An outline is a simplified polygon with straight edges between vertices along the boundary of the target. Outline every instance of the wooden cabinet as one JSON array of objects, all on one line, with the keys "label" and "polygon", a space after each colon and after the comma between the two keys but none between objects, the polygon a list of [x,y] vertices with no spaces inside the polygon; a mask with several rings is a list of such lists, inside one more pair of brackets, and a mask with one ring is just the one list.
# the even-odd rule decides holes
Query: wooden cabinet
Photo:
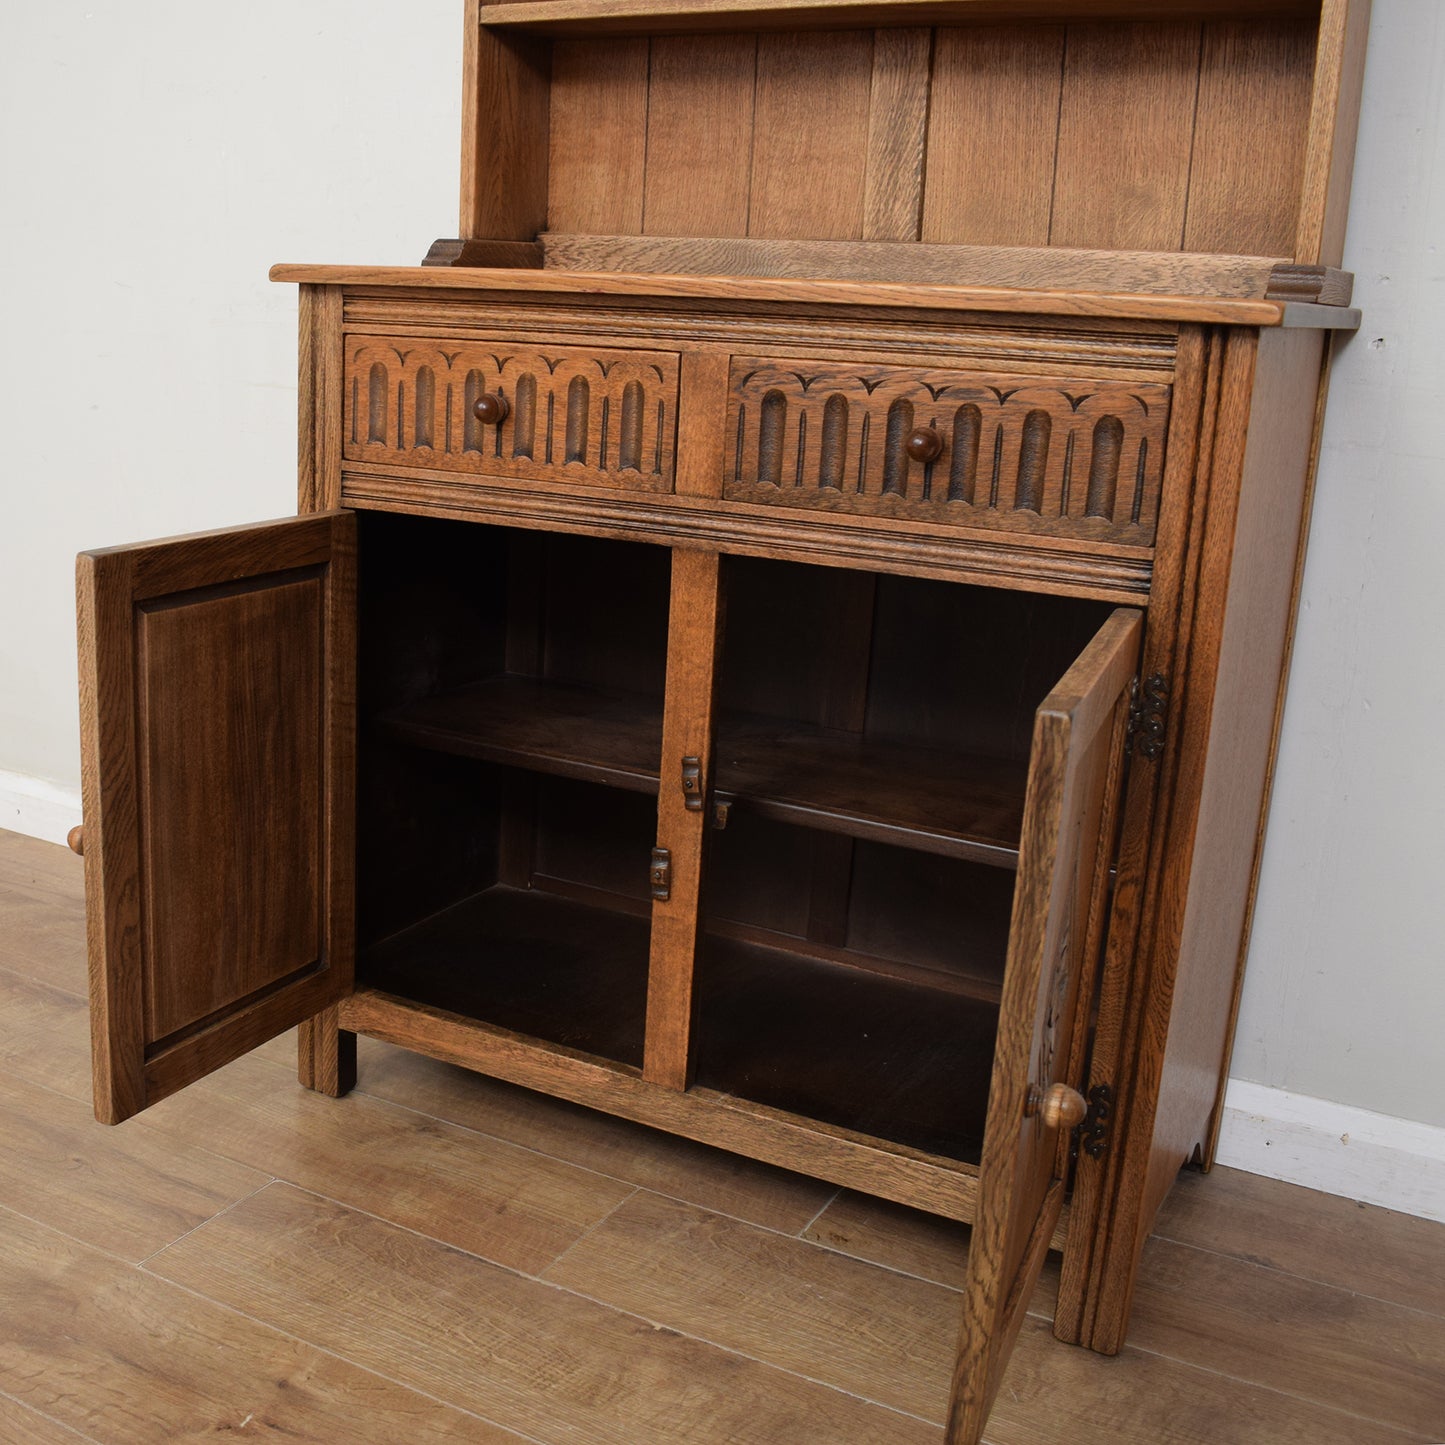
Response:
[{"label": "wooden cabinet", "polygon": [[297,1022],[303,1083],[339,1095],[354,1079],[354,1035],[363,1032],[553,1094],[973,1224],[950,1440],[977,1441],[1045,1252],[1064,1252],[1056,1332],[1107,1353],[1122,1343],[1139,1248],[1177,1168],[1211,1160],[1287,649],[1329,335],[1357,323],[1338,262],[1365,9],[1351,2],[1153,6],[1086,3],[504,0],[468,8],[461,240],[437,243],[421,268],[277,267],[301,288],[300,518],[83,556],[79,563],[86,834],[98,1114],[117,1122]]}]

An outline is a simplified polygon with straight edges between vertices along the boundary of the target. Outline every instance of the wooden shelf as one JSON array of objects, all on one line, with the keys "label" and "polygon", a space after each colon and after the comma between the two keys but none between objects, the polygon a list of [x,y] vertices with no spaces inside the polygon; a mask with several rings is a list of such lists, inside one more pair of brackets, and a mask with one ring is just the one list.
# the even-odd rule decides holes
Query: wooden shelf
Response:
[{"label": "wooden shelf", "polygon": [[657,793],[661,746],[662,700],[510,674],[500,674],[383,715],[378,722],[393,737],[436,750],[639,792]]},{"label": "wooden shelf", "polygon": [[1025,764],[913,746],[905,742],[869,739],[849,732],[762,718],[724,715],[718,728],[715,798],[773,819],[938,854],[1016,868],[1026,779]]},{"label": "wooden shelf", "polygon": [[997,1022],[997,1006],[976,998],[834,964],[783,950],[710,935],[700,950],[697,1079],[700,1087],[968,1164],[978,1162]]},{"label": "wooden shelf", "polygon": [[[780,821],[1003,867],[1016,867],[1026,776],[1022,763],[916,747],[904,741],[870,739],[839,730],[744,715],[723,715],[718,730],[715,800]],[[499,675],[384,715],[378,722],[393,737],[431,749],[644,793],[658,791],[662,705],[654,699],[513,675]]]},{"label": "wooden shelf", "polygon": [[367,950],[358,961],[358,980],[365,985],[586,1054],[637,1067],[642,1065],[650,928],[647,917],[596,907],[545,892],[495,885]]},{"label": "wooden shelf", "polygon": [[[572,35],[763,28],[823,28],[886,25],[955,25],[997,20],[1135,19],[1158,17],[1157,0],[775,0],[765,5],[756,0],[494,0],[481,6],[481,23],[488,28]],[[1306,17],[1318,14],[1319,6],[1306,0],[1186,0],[1177,7],[1178,18],[1267,17]]]}]

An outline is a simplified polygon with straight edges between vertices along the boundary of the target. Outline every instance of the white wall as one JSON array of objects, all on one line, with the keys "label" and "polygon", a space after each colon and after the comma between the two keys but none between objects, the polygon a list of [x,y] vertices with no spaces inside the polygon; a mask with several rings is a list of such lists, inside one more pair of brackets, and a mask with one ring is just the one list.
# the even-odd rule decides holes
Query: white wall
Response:
[{"label": "white wall", "polygon": [[[295,505],[294,290],[265,282],[273,260],[413,262],[455,223],[460,4],[323,0],[222,6],[187,0],[52,0],[7,8],[0,60],[0,260],[6,329],[0,388],[0,772],[51,781],[65,799],[78,783],[71,559],[82,548],[285,514]],[[1434,734],[1445,705],[1440,628],[1445,602],[1437,539],[1445,537],[1445,260],[1445,193],[1439,163],[1445,11],[1435,0],[1377,0],[1348,253],[1368,328],[1339,356],[1235,1071],[1241,1079],[1425,1123],[1445,1124],[1445,1095],[1434,1086],[1445,1010],[1445,952],[1439,940],[1445,873],[1445,766]]]}]

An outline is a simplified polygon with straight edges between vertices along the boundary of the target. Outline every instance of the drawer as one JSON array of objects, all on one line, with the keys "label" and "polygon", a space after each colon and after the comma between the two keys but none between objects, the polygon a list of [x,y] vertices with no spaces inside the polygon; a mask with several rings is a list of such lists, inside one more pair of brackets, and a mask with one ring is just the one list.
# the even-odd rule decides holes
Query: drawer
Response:
[{"label": "drawer", "polygon": [[731,501],[1151,546],[1156,526],[1171,389],[1158,383],[1040,377],[825,361],[774,360],[735,356],[730,367],[724,494]]},{"label": "drawer", "polygon": [[[556,481],[656,492],[670,491],[673,486],[679,366],[677,353],[587,346],[521,345],[504,339],[464,342],[350,334],[346,337],[343,414],[345,459],[525,480]],[[489,396],[500,401],[501,421],[478,418],[477,402]]]}]

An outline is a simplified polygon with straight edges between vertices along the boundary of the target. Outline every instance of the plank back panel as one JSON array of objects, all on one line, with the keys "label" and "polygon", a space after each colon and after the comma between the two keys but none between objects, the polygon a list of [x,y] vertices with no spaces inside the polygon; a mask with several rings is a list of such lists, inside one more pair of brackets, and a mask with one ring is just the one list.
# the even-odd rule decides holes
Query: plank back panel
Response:
[{"label": "plank back panel", "polygon": [[1082,25],[1070,27],[1065,55],[1050,243],[1064,246],[1174,251],[1182,247],[1201,37],[1198,22]]},{"label": "plank back panel", "polygon": [[1302,183],[1315,27],[1308,22],[1215,22],[1204,26],[1199,87],[1184,244],[1185,250],[1222,250],[1284,256],[1291,254]]},{"label": "plank back panel", "polygon": [[559,41],[553,48],[548,213],[550,229],[640,235],[643,221],[644,172],[647,144],[649,42],[645,39]]},{"label": "plank back panel", "polygon": [[873,61],[872,31],[844,31],[810,36],[770,32],[759,37],[748,230],[749,235],[784,238],[857,239],[862,235],[865,171]]},{"label": "plank back panel", "polygon": [[875,31],[869,107],[863,230],[863,240],[912,241],[919,240],[932,58],[933,32],[926,28],[886,29]]},{"label": "plank back panel", "polygon": [[743,236],[747,234],[758,38],[752,34],[659,37],[652,41],[647,131],[647,159],[643,229],[647,234]]},{"label": "plank back panel", "polygon": [[1065,36],[1063,27],[939,28],[935,43],[922,232],[923,241],[1039,246],[1048,244]]}]

